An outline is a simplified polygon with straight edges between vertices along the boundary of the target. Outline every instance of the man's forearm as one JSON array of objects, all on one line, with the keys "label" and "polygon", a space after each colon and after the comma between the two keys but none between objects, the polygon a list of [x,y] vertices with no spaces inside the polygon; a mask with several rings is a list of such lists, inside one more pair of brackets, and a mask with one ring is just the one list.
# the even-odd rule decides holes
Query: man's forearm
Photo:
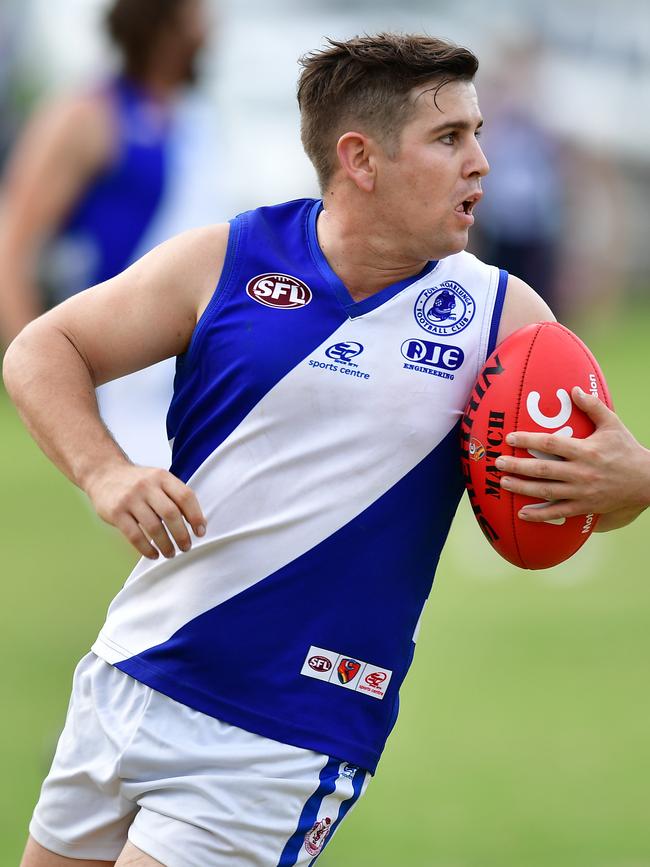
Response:
[{"label": "man's forearm", "polygon": [[3,372],[6,387],[30,433],[44,452],[67,477],[86,492],[93,476],[104,471],[111,464],[129,463],[127,459],[102,422],[98,410],[93,379],[87,364],[71,339],[64,333],[43,320],[38,320],[26,328],[11,345],[5,356]]}]

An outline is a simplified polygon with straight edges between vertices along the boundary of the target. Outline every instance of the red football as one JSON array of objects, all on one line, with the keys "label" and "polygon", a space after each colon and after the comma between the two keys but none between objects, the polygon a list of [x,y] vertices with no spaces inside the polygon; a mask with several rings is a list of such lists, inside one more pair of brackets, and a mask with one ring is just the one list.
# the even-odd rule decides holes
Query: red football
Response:
[{"label": "red football", "polygon": [[573,517],[554,522],[530,523],[516,517],[522,506],[536,502],[530,498],[504,491],[499,484],[501,473],[493,463],[500,454],[531,458],[529,451],[511,448],[505,441],[505,436],[512,431],[540,432],[584,438],[594,431],[593,423],[571,400],[571,389],[579,385],[585,392],[597,395],[611,409],[611,401],[603,375],[593,356],[581,340],[567,328],[555,322],[544,322],[527,326],[515,332],[499,345],[488,359],[479,376],[462,419],[461,430],[461,457],[466,485],[474,513],[486,537],[501,556],[519,567],[530,569],[549,568],[569,558],[585,543],[595,526],[599,516],[591,515]]}]

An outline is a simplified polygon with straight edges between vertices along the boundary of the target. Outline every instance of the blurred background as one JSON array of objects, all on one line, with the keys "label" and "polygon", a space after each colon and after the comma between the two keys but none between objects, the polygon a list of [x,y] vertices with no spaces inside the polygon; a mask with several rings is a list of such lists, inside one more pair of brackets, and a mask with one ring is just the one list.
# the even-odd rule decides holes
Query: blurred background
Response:
[{"label": "blurred background", "polygon": [[[645,402],[650,336],[650,8],[645,0],[548,0],[544,5],[524,0],[426,0],[222,0],[209,2],[208,43],[201,57],[199,83],[178,101],[194,126],[178,150],[184,188],[157,228],[159,238],[199,223],[221,220],[248,207],[318,194],[314,173],[301,150],[295,92],[299,55],[321,45],[325,36],[339,38],[386,29],[424,31],[465,44],[479,55],[478,93],[486,123],[483,142],[491,167],[472,242],[472,251],[526,279],[549,300],[557,315],[588,343],[601,363],[619,413],[640,440],[650,446],[650,414]],[[650,663],[650,577],[647,516],[618,533],[594,536],[572,560],[550,571],[521,572],[493,555],[463,503],[439,568],[410,677],[403,691],[401,716],[375,782],[320,860],[329,867],[650,867]],[[97,634],[108,604],[136,559],[114,534],[94,518],[83,497],[52,468],[29,439],[0,389],[0,573],[3,579],[0,632],[3,696],[0,735],[4,781],[0,795],[0,867],[17,865],[32,808],[63,722],[73,667]],[[100,83],[117,65],[101,24],[108,0],[0,0],[0,169],[37,104]]]}]

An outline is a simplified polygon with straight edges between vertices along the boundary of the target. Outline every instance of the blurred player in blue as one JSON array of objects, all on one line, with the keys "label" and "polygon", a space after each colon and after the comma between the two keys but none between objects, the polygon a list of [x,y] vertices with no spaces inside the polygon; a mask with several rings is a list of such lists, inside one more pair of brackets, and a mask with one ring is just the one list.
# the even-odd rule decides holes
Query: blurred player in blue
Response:
[{"label": "blurred player in blue", "polygon": [[[211,178],[217,175],[216,163],[202,162],[198,147],[202,135],[195,103],[184,94],[197,79],[197,58],[207,36],[207,11],[202,0],[113,0],[106,17],[107,29],[120,57],[121,71],[114,77],[83,92],[46,103],[31,120],[13,152],[4,186],[0,238],[0,335],[6,343],[46,308],[117,274],[158,243],[183,229],[217,219],[221,213]],[[164,413],[171,397],[173,370],[168,363],[122,383],[114,383],[99,392],[102,415],[127,454],[136,461],[169,467],[170,451],[164,436]],[[183,151],[192,146],[194,165],[189,173]]]},{"label": "blurred player in blue", "polygon": [[[182,867],[289,867],[314,863],[367,786],[398,714],[399,690],[412,661],[420,618],[462,489],[457,424],[478,372],[494,345],[524,324],[553,317],[528,284],[464,252],[488,165],[478,142],[482,119],[473,82],[478,63],[472,52],[427,36],[383,34],[334,43],[304,58],[299,88],[303,142],[320,178],[323,200],[304,199],[249,211],[226,223],[183,234],[152,252],[119,276],[80,294],[27,327],[6,353],[5,382],[34,437],[65,474],[87,493],[100,516],[118,528],[143,556],[111,607],[97,642],[77,668],[67,723],[33,817],[23,867],[105,864]],[[604,513],[601,530],[627,522],[640,513],[650,498],[648,454],[596,397],[574,395],[598,427],[564,464],[564,509]],[[169,356],[177,356],[177,374],[167,427],[173,447],[172,471],[135,466],[126,459],[101,423],[94,398],[94,385]]]}]

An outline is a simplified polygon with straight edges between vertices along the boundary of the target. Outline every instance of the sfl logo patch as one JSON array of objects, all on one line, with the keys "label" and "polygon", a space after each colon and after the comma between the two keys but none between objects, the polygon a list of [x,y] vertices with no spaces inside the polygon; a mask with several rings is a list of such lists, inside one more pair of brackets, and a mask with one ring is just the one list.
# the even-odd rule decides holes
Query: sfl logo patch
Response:
[{"label": "sfl logo patch", "polygon": [[264,306],[287,310],[305,307],[312,299],[312,292],[306,284],[297,278],[290,275],[275,273],[268,273],[254,277],[247,283],[246,290],[248,296]]}]

